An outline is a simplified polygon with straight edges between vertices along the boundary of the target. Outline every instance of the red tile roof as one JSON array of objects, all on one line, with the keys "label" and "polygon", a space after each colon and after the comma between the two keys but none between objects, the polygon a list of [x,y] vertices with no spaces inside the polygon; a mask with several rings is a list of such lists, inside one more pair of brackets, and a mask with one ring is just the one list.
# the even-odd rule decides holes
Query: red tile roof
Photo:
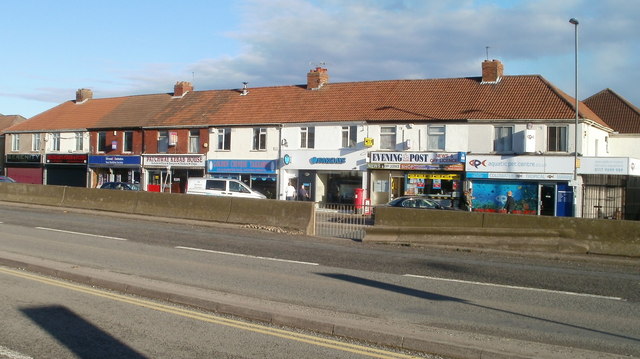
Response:
[{"label": "red tile roof", "polygon": [[[272,124],[287,123],[355,121],[400,121],[501,120],[551,120],[575,118],[572,98],[537,75],[505,76],[497,83],[481,83],[481,77],[442,79],[371,81],[363,82],[329,83],[317,90],[309,90],[304,86],[288,86],[249,88],[248,95],[241,95],[241,90],[190,91],[181,98],[165,94],[93,99],[77,104],[73,101],[66,102],[32,118],[24,123],[10,128],[11,131],[24,131],[129,127],[159,127]],[[581,106],[581,115],[604,126],[608,126],[586,106]]]},{"label": "red tile roof", "polygon": [[0,115],[0,131],[7,128],[17,124],[26,120],[27,119],[22,116],[18,115]]},{"label": "red tile roof", "polygon": [[[345,121],[372,121],[469,120],[478,119],[501,120],[520,119],[524,120],[569,119],[575,118],[573,99],[537,75],[525,76],[505,76],[498,84],[482,84],[479,78],[467,78],[416,80],[398,80],[325,84],[320,90],[308,90],[303,86],[290,86],[249,88],[249,94],[242,96],[240,90],[200,91],[191,92],[180,99],[175,99],[148,122],[148,126],[197,125],[237,125]],[[580,115],[606,126],[603,121],[586,107],[582,105]]]},{"label": "red tile roof", "polygon": [[620,96],[610,89],[606,89],[584,100],[585,104],[610,125],[612,129],[620,133],[632,133],[636,134],[640,133],[640,110],[635,106]]}]

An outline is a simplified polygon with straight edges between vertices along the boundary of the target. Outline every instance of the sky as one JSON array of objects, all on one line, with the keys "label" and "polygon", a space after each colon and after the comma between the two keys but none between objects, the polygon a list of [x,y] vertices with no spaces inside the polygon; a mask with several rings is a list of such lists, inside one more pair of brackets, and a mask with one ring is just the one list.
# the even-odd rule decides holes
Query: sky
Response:
[{"label": "sky", "polygon": [[640,108],[640,1],[634,0],[252,0],[217,1],[205,0],[112,0],[108,1],[74,0],[0,1],[0,114],[31,117],[74,98],[77,89],[88,88],[99,98],[173,92],[174,83],[189,80],[197,90],[238,89],[247,81],[249,88],[305,84],[307,71],[318,66],[327,67],[331,83],[401,79],[458,78],[481,75],[481,62],[486,59],[498,59],[503,63],[505,75],[540,75],[573,97],[575,93],[575,26],[568,22],[570,18],[578,18],[578,99],[583,99],[609,88]]}]

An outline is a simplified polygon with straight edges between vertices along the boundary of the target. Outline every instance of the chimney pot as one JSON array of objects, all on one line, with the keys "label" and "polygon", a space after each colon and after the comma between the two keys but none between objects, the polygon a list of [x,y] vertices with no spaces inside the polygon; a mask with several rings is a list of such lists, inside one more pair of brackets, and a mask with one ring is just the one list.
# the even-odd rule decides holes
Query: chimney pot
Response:
[{"label": "chimney pot", "polygon": [[504,68],[503,64],[498,60],[487,60],[483,61],[482,66],[482,83],[496,83],[500,81],[503,76]]},{"label": "chimney pot", "polygon": [[92,99],[93,95],[93,94],[92,90],[84,88],[76,90],[76,103],[81,103],[87,100]]},{"label": "chimney pot", "polygon": [[174,89],[174,96],[176,97],[180,97],[184,96],[187,92],[192,91],[193,91],[193,87],[191,83],[186,81],[180,81],[175,84]]}]

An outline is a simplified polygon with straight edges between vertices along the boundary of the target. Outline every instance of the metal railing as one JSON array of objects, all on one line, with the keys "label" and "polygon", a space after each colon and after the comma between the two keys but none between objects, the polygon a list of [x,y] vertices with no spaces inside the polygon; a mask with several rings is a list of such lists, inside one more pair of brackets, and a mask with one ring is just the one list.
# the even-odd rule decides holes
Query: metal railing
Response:
[{"label": "metal railing", "polygon": [[372,214],[372,205],[354,205],[318,203],[316,209],[316,219],[315,232],[317,236],[342,238],[356,240],[363,240],[365,233],[365,227],[373,225]]}]

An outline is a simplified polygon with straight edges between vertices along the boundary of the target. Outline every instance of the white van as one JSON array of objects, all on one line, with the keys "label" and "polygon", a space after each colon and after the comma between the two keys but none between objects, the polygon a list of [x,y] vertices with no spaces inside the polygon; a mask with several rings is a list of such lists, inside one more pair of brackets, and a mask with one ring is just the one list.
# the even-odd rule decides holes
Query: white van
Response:
[{"label": "white van", "polygon": [[266,199],[266,196],[258,192],[253,190],[240,181],[229,179],[207,178],[194,178],[188,178],[187,189],[186,193],[189,194],[236,197],[247,198]]}]

